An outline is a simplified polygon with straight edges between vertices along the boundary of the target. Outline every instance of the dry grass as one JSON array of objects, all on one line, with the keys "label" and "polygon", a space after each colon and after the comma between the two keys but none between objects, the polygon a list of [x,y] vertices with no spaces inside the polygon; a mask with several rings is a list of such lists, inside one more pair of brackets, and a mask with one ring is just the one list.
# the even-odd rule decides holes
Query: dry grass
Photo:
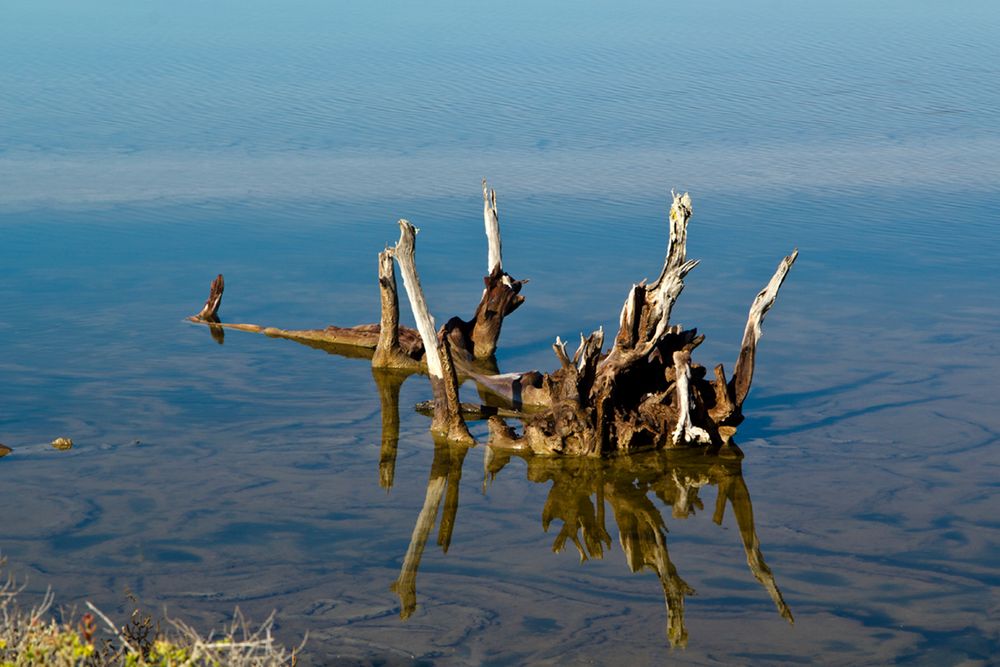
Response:
[{"label": "dry grass", "polygon": [[3,575],[5,560],[0,556],[0,667],[102,667],[106,666],[147,667],[227,666],[240,667],[294,667],[299,648],[291,651],[276,643],[272,635],[273,617],[258,626],[251,626],[237,609],[229,626],[205,637],[178,619],[155,620],[137,607],[126,624],[119,626],[88,602],[89,611],[82,614],[64,614],[70,620],[59,620],[51,613],[54,597],[50,590],[32,607],[22,607],[18,599],[24,588],[9,574]]}]

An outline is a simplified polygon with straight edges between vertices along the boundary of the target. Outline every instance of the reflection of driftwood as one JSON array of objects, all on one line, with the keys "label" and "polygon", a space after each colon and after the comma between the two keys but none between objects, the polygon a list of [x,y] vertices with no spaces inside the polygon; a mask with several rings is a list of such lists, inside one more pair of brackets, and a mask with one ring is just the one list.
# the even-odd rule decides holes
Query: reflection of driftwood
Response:
[{"label": "reflection of driftwood", "polygon": [[699,491],[704,486],[719,486],[715,521],[720,524],[726,501],[732,505],[747,556],[747,562],[752,574],[765,588],[783,617],[792,623],[793,618],[778,589],[771,571],[764,561],[753,522],[750,496],[743,478],[739,457],[708,456],[695,452],[660,451],[604,460],[527,457],[528,477],[533,482],[552,481],[543,516],[543,527],[547,530],[552,518],[561,518],[563,526],[552,547],[559,551],[567,539],[573,542],[584,561],[587,556],[601,558],[603,551],[601,543],[608,540],[604,521],[603,508],[605,501],[610,506],[619,532],[619,540],[631,571],[649,568],[655,572],[662,585],[667,612],[667,636],[671,645],[686,645],[687,633],[684,623],[684,598],[695,592],[679,575],[668,554],[665,522],[649,496],[653,494],[671,509],[674,518],[686,518],[701,506]]},{"label": "reflection of driftwood", "polygon": [[[437,331],[417,276],[415,253],[416,228],[402,219],[399,243],[379,254],[380,323],[347,328],[331,327],[320,330],[289,330],[218,322],[217,312],[222,293],[222,275],[215,280],[204,309],[191,320],[210,324],[216,334],[226,327],[292,339],[344,346],[371,358],[374,367],[427,372],[434,393],[433,433],[468,444],[471,440],[458,399],[458,384],[472,378],[486,402],[513,412],[524,424],[520,435],[497,417],[490,418],[490,445],[533,453],[597,456],[646,450],[698,447],[714,451],[732,445],[731,438],[742,419],[742,407],[750,387],[763,320],[798,253],[785,257],[766,287],[758,295],[751,307],[737,363],[729,381],[721,364],[710,379],[704,367],[693,362],[690,353],[705,339],[694,330],[670,324],[671,311],[684,286],[684,278],[699,262],[686,259],[686,238],[692,207],[690,196],[674,194],[669,214],[669,241],[663,265],[655,282],[633,284],[621,309],[618,332],[607,352],[603,329],[584,337],[572,357],[559,337],[553,346],[560,367],[553,372],[496,373],[494,355],[504,318],[521,305],[523,281],[513,280],[503,269],[496,195],[483,181],[484,223],[489,246],[485,290],[471,320],[452,317]],[[394,263],[398,264],[417,325],[416,330],[400,326]]]},{"label": "reflection of driftwood", "polygon": [[434,456],[424,502],[415,525],[399,576],[390,589],[400,597],[400,616],[405,620],[415,611],[417,603],[416,590],[416,579],[419,566],[428,538],[436,519],[443,498],[445,503],[439,529],[438,544],[446,553],[450,544],[458,508],[459,489],[463,464],[467,450],[465,446],[438,439],[435,445]]},{"label": "reflection of driftwood", "polygon": [[424,503],[418,516],[404,560],[399,577],[389,588],[400,597],[400,615],[405,621],[415,610],[417,605],[416,588],[416,578],[419,566],[428,537],[435,522],[447,480],[444,476],[432,477],[428,483]]},{"label": "reflection of driftwood", "polygon": [[684,609],[684,598],[696,592],[679,575],[669,556],[666,539],[667,529],[662,516],[648,496],[646,488],[634,486],[631,478],[612,477],[605,486],[604,496],[611,506],[619,531],[619,540],[631,572],[638,572],[645,568],[652,569],[656,574],[663,590],[667,616],[667,635],[670,645],[685,646],[687,641],[687,632],[683,621]]},{"label": "reflection of driftwood", "polygon": [[388,369],[373,368],[372,371],[380,398],[382,427],[379,467],[379,480],[380,486],[388,491],[393,485],[400,427],[399,400],[400,388],[408,375]]},{"label": "reflection of driftwood", "polygon": [[[613,542],[606,526],[605,507],[610,506],[627,566],[633,573],[648,568],[655,573],[662,587],[667,615],[666,634],[671,646],[685,646],[689,637],[684,622],[684,599],[695,592],[680,576],[668,553],[666,523],[653,498],[670,507],[673,518],[684,519],[704,507],[698,493],[706,486],[718,486],[718,491],[714,521],[720,524],[727,501],[732,506],[752,575],[765,588],[783,618],[792,623],[792,616],[763,557],[753,521],[751,500],[741,470],[740,458],[708,455],[689,450],[650,452],[609,459],[525,456],[528,480],[537,483],[552,483],[542,513],[542,526],[546,533],[557,519],[562,525],[553,542],[552,551],[560,552],[568,542],[574,545],[582,561],[603,558]],[[408,617],[416,607],[416,577],[419,564],[442,501],[446,502],[440,525],[438,544],[447,552],[457,510],[461,469],[467,448],[437,441],[427,492],[394,590],[400,597],[402,618]],[[487,477],[495,477],[510,460],[513,452],[490,449],[486,461]]]},{"label": "reflection of driftwood", "polygon": [[792,614],[776,585],[772,572],[764,561],[754,523],[752,508],[748,489],[743,476],[729,474],[718,481],[719,491],[713,520],[721,526],[724,513],[726,499],[730,502],[743,542],[749,568],[755,577],[766,589],[781,615],[790,622],[793,622]]},{"label": "reflection of driftwood", "polygon": [[[552,550],[557,553],[562,551],[567,540],[571,541],[578,551],[581,563],[589,558],[603,559],[605,549],[611,547],[611,538],[604,524],[603,470],[582,459],[568,459],[564,465],[557,465],[558,474],[546,474],[551,471],[546,467],[542,477],[532,477],[532,470],[529,466],[528,478],[535,482],[551,480],[553,485],[542,512],[542,528],[548,533],[552,521],[559,518],[563,525],[553,543]],[[591,490],[597,495],[595,501],[591,500]]]}]

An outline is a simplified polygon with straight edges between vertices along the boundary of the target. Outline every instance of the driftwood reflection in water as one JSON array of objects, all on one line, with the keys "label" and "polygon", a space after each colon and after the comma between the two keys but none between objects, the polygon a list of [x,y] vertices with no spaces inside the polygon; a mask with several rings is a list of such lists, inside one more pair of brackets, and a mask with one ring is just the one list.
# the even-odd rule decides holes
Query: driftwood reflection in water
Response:
[{"label": "driftwood reflection in water", "polygon": [[[667,615],[666,634],[671,646],[685,646],[688,638],[684,622],[684,598],[695,593],[677,571],[669,556],[664,518],[651,496],[668,506],[674,519],[685,519],[702,508],[701,489],[706,486],[718,487],[712,521],[721,525],[727,504],[732,507],[751,573],[767,591],[781,616],[792,623],[792,616],[763,557],[755,529],[750,495],[741,471],[741,456],[737,447],[722,447],[722,455],[707,455],[702,450],[666,449],[609,458],[536,456],[528,452],[486,449],[486,478],[493,479],[515,455],[525,459],[529,481],[552,484],[542,514],[542,527],[547,533],[555,519],[562,523],[551,548],[558,553],[571,541],[583,561],[592,558],[601,559],[612,543],[605,516],[607,506],[611,509],[628,567],[634,572],[648,568],[656,574],[662,586]],[[399,575],[391,588],[400,598],[401,618],[408,618],[417,607],[416,578],[426,544],[440,514],[437,544],[447,553],[456,520],[463,463],[470,446],[440,438],[435,441],[434,455],[424,500]],[[372,368],[381,404],[382,432],[378,473],[379,485],[389,491],[393,484],[400,427],[400,387],[414,371]],[[297,342],[345,357],[369,358],[372,351],[323,341],[292,337]],[[483,419],[495,415],[504,416],[509,409],[488,407],[489,394],[480,389],[483,406],[462,406],[468,420]],[[212,337],[222,344],[222,327],[211,327]]]},{"label": "driftwood reflection in water", "polygon": [[435,524],[442,500],[444,504],[439,526],[437,543],[446,554],[450,545],[458,508],[459,488],[464,460],[469,447],[442,439],[435,441],[434,457],[424,502],[417,519],[399,576],[390,588],[400,597],[400,615],[405,621],[417,607],[416,578],[421,558],[428,538]]},{"label": "driftwood reflection in water", "polygon": [[[382,433],[379,470],[379,485],[387,490],[391,489],[394,479],[395,463],[398,444],[400,419],[399,397],[401,385],[414,371],[372,367],[372,373],[381,402]],[[335,355],[348,358],[371,359],[372,350],[315,339],[275,335],[272,337],[287,338],[297,343]],[[219,344],[224,344],[226,330],[220,325],[208,323],[211,337]],[[212,321],[219,321],[217,317]]]},{"label": "driftwood reflection in water", "polygon": [[399,400],[400,389],[409,374],[389,369],[372,368],[372,372],[381,402],[381,410],[382,430],[379,465],[379,485],[388,491],[393,486],[400,427]]},{"label": "driftwood reflection in water", "polygon": [[[542,514],[542,527],[547,533],[554,520],[562,523],[551,548],[558,553],[571,541],[583,561],[592,558],[600,559],[613,542],[605,518],[606,507],[610,507],[629,569],[634,572],[648,568],[656,574],[663,589],[667,615],[666,632],[671,646],[686,646],[687,632],[684,623],[684,598],[695,591],[684,581],[670,559],[664,519],[652,496],[671,508],[673,518],[684,519],[703,507],[700,492],[705,485],[718,487],[713,520],[721,525],[727,504],[731,506],[740,533],[751,574],[764,586],[782,616],[791,623],[793,618],[762,555],[755,529],[751,501],[738,458],[726,458],[685,451],[658,451],[610,459],[524,456],[529,481],[552,484]],[[410,616],[416,608],[416,576],[422,554],[444,498],[438,542],[446,552],[458,508],[459,484],[467,446],[438,441],[425,497],[400,574],[392,588],[400,597],[402,619]],[[487,451],[487,476],[494,478],[516,453]]]}]

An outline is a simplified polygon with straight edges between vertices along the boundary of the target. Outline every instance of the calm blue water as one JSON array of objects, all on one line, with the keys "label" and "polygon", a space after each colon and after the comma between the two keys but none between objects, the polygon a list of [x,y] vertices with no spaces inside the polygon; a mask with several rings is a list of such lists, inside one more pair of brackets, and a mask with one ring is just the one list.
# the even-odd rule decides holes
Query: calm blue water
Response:
[{"label": "calm blue water", "polygon": [[[700,3],[696,5],[529,3],[358,6],[323,2],[5,3],[0,11],[0,440],[14,451],[0,460],[0,550],[36,592],[51,584],[63,604],[92,600],[110,613],[126,613],[126,588],[150,606],[207,627],[220,624],[236,605],[258,620],[276,609],[280,637],[292,645],[308,631],[310,660],[326,663],[651,664],[992,664],[1000,650],[997,388],[1000,256],[1000,9],[992,2]],[[479,183],[484,174],[498,190],[507,271],[527,279],[526,304],[505,323],[499,358],[502,369],[553,368],[551,342],[602,326],[613,332],[628,286],[659,271],[670,187],[690,190],[695,203],[688,256],[700,258],[673,318],[708,335],[696,360],[732,366],[750,301],[792,246],[802,253],[767,321],[740,441],[757,540],[796,623],[788,625],[750,572],[732,506],[715,526],[716,478],[683,503],[666,477],[648,485],[615,467],[538,469],[515,457],[484,485],[484,470],[499,468],[481,445],[462,454],[437,450],[413,404],[430,396],[425,380],[411,377],[400,389],[400,436],[393,466],[383,442],[383,403],[367,362],[233,330],[222,345],[182,318],[198,310],[215,273],[227,276],[222,319],[295,328],[377,321],[376,253],[396,238],[399,216],[421,227],[417,262],[436,317],[472,314],[486,264]],[[652,568],[659,533],[677,575],[698,592],[684,601],[686,648],[668,646],[664,589]],[[400,577],[419,517],[444,492],[420,561],[413,612],[390,585]],[[579,528],[584,563],[570,538],[557,554],[552,547],[566,524]],[[572,477],[603,480],[582,497],[565,491]],[[75,440],[70,452],[48,446],[59,435]],[[603,512],[607,541],[597,537],[597,509]]]}]

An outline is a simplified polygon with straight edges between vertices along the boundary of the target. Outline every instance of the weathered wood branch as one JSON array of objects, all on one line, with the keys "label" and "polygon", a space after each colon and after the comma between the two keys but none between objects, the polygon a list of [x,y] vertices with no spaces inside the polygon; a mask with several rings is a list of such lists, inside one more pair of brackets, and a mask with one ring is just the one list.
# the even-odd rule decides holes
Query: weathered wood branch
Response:
[{"label": "weathered wood branch", "polygon": [[517,412],[525,412],[551,406],[550,385],[544,383],[548,376],[536,371],[500,374],[483,374],[467,365],[461,368],[463,376],[473,380],[482,392],[498,400],[505,406]]},{"label": "weathered wood branch", "polygon": [[487,275],[491,274],[498,269],[502,271],[502,246],[500,233],[495,190],[488,188],[487,181],[484,177],[482,183],[483,190],[485,231],[488,241],[488,254]]},{"label": "weathered wood branch", "polygon": [[[378,337],[372,358],[372,366],[378,368],[392,368],[418,370],[423,362],[424,350],[422,336],[419,347],[413,339],[413,330],[401,329],[399,322],[399,311],[397,285],[395,276],[393,251],[388,248],[378,254],[378,276],[380,293],[381,313],[380,323],[378,327]],[[404,331],[407,342],[405,350],[401,342],[401,335]]]},{"label": "weathered wood branch", "polygon": [[683,349],[673,353],[675,376],[675,388],[677,403],[677,421],[672,436],[674,446],[684,446],[690,444],[699,444],[706,445],[711,442],[711,436],[704,428],[694,425],[692,418],[691,393],[690,383],[691,373],[691,353]]},{"label": "weathered wood branch", "polygon": [[525,300],[519,293],[527,280],[515,280],[502,268],[502,247],[496,203],[496,192],[488,188],[485,178],[483,184],[485,230],[488,242],[488,272],[484,279],[484,292],[471,320],[466,321],[455,316],[445,326],[456,354],[461,354],[465,357],[480,360],[492,358],[495,354],[504,318],[518,308]]},{"label": "weathered wood branch", "polygon": [[691,200],[688,194],[678,195],[674,193],[669,215],[669,239],[668,248],[662,269],[656,281],[647,287],[644,282],[633,285],[622,308],[619,331],[616,337],[613,349],[604,363],[621,365],[632,364],[650,353],[668,331],[671,311],[684,286],[684,278],[699,262],[686,260],[686,248],[687,228],[692,212]]},{"label": "weathered wood branch", "polygon": [[473,358],[479,359],[491,358],[495,354],[504,319],[518,308],[524,301],[524,297],[519,294],[526,280],[515,280],[501,269],[499,263],[490,274],[484,278],[485,287],[483,296],[468,326]]},{"label": "weathered wood branch", "polygon": [[218,274],[216,278],[211,282],[209,295],[201,311],[194,317],[201,321],[210,322],[218,322],[219,319],[217,314],[220,306],[224,290],[224,279],[222,274]]},{"label": "weathered wood branch", "polygon": [[788,256],[782,259],[775,273],[767,285],[756,297],[751,307],[742,342],[739,357],[734,370],[731,385],[734,403],[738,408],[742,405],[749,391],[754,371],[756,347],[762,335],[761,325],[765,316],[775,302],[778,292],[798,254],[797,248]]},{"label": "weathered wood branch", "polygon": [[408,220],[400,219],[398,223],[400,228],[400,237],[393,249],[393,255],[399,265],[404,285],[419,334],[424,345],[425,359],[430,377],[444,381],[444,375],[441,363],[441,356],[438,349],[435,323],[426,303],[415,265],[415,239],[418,231]]},{"label": "weathered wood branch", "polygon": [[449,338],[443,330],[440,337],[435,330],[434,320],[427,306],[416,268],[415,257],[415,241],[417,230],[408,220],[400,219],[400,237],[394,248],[393,253],[402,274],[404,285],[419,332],[424,345],[425,358],[434,396],[435,408],[431,430],[457,442],[474,442],[462,417],[459,404],[457,379],[452,358]]},{"label": "weathered wood branch", "polygon": [[738,412],[739,408],[734,402],[730,388],[725,376],[725,371],[722,364],[718,364],[714,369],[715,379],[711,384],[714,395],[714,404],[709,411],[710,418],[717,424],[728,423],[731,417]]},{"label": "weathered wood branch", "polygon": [[380,290],[380,302],[381,308],[379,336],[373,357],[373,365],[381,366],[388,365],[389,359],[399,353],[399,310],[393,258],[392,252],[388,248],[378,254],[378,278]]}]

